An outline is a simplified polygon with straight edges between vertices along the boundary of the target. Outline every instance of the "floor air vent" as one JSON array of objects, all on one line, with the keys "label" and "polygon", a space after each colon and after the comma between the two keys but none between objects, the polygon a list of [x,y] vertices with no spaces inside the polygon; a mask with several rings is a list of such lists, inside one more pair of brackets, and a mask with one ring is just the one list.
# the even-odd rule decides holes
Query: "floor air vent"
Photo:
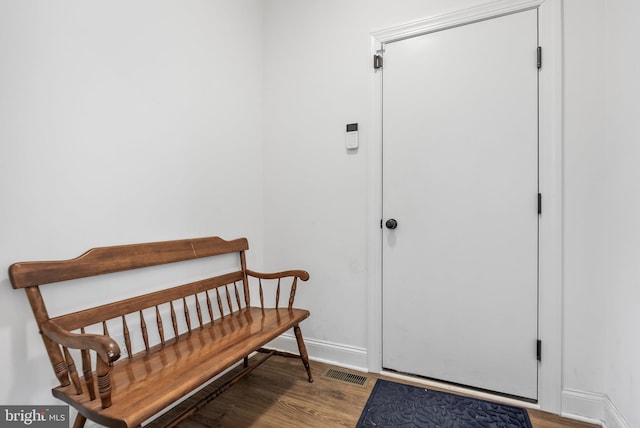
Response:
[{"label": "floor air vent", "polygon": [[349,384],[354,385],[364,386],[369,379],[365,376],[359,375],[343,371],[332,369],[328,369],[322,376],[323,378],[337,381]]}]

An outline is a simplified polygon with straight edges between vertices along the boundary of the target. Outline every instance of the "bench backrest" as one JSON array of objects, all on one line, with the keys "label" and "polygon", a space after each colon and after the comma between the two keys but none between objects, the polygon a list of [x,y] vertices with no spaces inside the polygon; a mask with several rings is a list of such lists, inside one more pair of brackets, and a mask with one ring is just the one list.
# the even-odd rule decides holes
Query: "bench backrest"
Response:
[{"label": "bench backrest", "polygon": [[[244,238],[228,241],[217,237],[216,237],[95,248],[74,259],[68,260],[37,262],[21,262],[10,265],[9,274],[12,287],[25,289],[38,326],[50,321],[64,330],[84,332],[88,326],[102,325],[103,334],[109,336],[107,321],[121,320],[121,326],[128,357],[133,353],[129,325],[132,321],[140,327],[142,340],[147,351],[150,347],[147,320],[151,317],[161,344],[179,335],[178,323],[186,324],[188,331],[250,304],[245,253],[248,248],[248,241]],[[240,270],[176,286],[163,290],[55,317],[50,318],[39,286],[69,280],[226,254],[239,253]],[[69,351],[60,347],[43,335],[43,339],[56,375],[62,384],[68,384],[68,372],[64,366],[73,365]],[[82,360],[85,373],[92,370],[85,362],[86,357],[83,353]],[[173,302],[180,302],[182,311],[177,314]],[[170,323],[163,321],[163,312],[165,318],[170,318]],[[196,324],[194,312],[198,320]]]}]

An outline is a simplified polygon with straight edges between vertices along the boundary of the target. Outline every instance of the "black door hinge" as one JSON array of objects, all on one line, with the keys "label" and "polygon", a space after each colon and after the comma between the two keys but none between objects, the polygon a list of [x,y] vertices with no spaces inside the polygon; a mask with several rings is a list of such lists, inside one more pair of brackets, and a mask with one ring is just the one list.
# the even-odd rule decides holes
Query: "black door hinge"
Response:
[{"label": "black door hinge", "polygon": [[542,197],[541,193],[538,193],[538,214],[541,214],[542,212]]},{"label": "black door hinge", "polygon": [[378,69],[382,68],[383,64],[383,59],[381,55],[374,55],[373,58],[373,65],[374,69]]},{"label": "black door hinge", "polygon": [[540,69],[541,69],[542,65],[542,48],[540,45],[537,49],[537,68]]},{"label": "black door hinge", "polygon": [[536,353],[537,351],[537,361],[540,361],[541,363],[542,351],[542,344],[541,340],[537,340]]}]

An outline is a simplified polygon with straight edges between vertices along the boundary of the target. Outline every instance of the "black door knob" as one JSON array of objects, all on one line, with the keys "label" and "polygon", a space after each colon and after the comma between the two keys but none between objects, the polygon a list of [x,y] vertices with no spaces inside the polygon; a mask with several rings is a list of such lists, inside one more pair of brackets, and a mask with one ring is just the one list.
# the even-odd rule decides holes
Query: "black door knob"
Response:
[{"label": "black door knob", "polygon": [[394,219],[388,219],[385,224],[388,229],[396,229],[398,225],[397,221]]}]

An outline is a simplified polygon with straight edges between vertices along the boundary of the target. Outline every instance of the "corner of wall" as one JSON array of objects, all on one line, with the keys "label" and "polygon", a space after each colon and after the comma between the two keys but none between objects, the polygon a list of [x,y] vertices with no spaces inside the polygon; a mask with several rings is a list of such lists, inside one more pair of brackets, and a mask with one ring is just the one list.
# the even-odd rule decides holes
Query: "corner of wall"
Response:
[{"label": "corner of wall", "polygon": [[608,395],[604,394],[603,398],[604,404],[604,417],[603,419],[605,428],[631,428],[631,426],[622,414],[615,405],[611,399]]},{"label": "corner of wall", "polygon": [[563,388],[562,393],[562,416],[572,419],[601,425],[606,428],[632,428],[629,423],[607,394],[581,391],[568,388]]}]

